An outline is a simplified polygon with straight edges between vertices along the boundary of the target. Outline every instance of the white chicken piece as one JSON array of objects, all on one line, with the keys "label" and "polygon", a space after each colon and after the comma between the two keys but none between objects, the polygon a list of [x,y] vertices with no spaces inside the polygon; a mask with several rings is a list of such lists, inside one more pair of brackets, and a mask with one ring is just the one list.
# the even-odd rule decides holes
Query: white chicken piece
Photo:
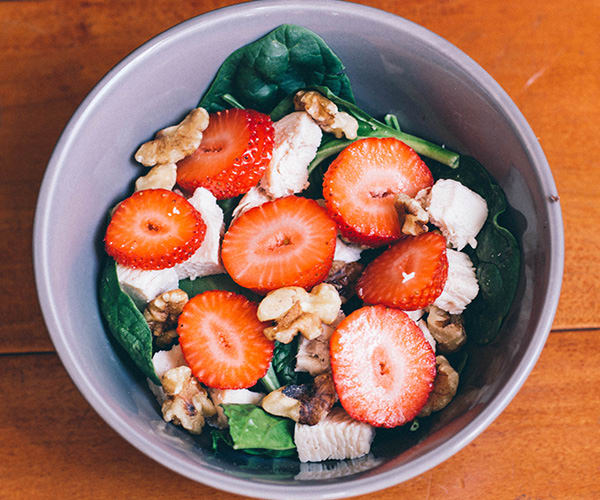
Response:
[{"label": "white chicken piece", "polygon": [[261,205],[271,200],[271,199],[262,188],[258,186],[254,186],[243,196],[234,210],[232,214],[232,220],[234,220],[242,214],[250,209]]},{"label": "white chicken piece", "polygon": [[296,363],[295,372],[307,372],[313,376],[330,371],[329,339],[336,328],[329,325],[321,324],[322,334],[316,338],[309,340],[303,336],[299,336],[298,347],[296,358]]},{"label": "white chicken piece", "polygon": [[440,229],[442,233],[452,247],[461,250],[468,244],[475,248],[477,244],[476,237],[486,221],[488,213],[487,203],[482,197],[459,182],[447,179],[439,179],[431,189],[426,206],[431,222]]},{"label": "white chicken piece", "polygon": [[368,454],[375,434],[375,429],[370,425],[354,420],[340,407],[336,407],[322,420],[313,426],[296,423],[294,437],[300,462],[318,462],[331,459],[339,459],[356,458]]},{"label": "white chicken piece", "polygon": [[222,404],[250,404],[259,405],[265,394],[251,391],[247,389],[221,389],[209,388],[208,391],[211,399],[216,409],[216,415],[208,420],[209,424],[219,428],[226,428],[228,425],[227,417],[224,412]]},{"label": "white chicken piece", "polygon": [[362,247],[345,242],[338,236],[336,239],[336,244],[334,256],[333,260],[347,262],[345,263],[355,262],[359,260],[361,255]]},{"label": "white chicken piece", "polygon": [[205,188],[200,187],[195,190],[193,196],[188,200],[201,215],[206,227],[204,239],[201,245],[191,257],[185,261],[174,266],[176,272],[179,279],[189,278],[193,280],[199,277],[216,274],[224,273],[224,269],[220,261],[220,254],[219,250],[221,238],[224,232],[224,217],[222,209],[218,206],[217,201],[213,194]]},{"label": "white chicken piece", "polygon": [[419,310],[407,311],[402,311],[405,312],[409,317],[409,318],[416,322],[417,322],[423,317],[424,313],[423,309],[417,309]]},{"label": "white chicken piece", "polygon": [[426,322],[424,319],[419,319],[416,323],[423,333],[427,341],[431,346],[434,353],[436,352],[436,342],[433,336],[430,332]]},{"label": "white chicken piece", "polygon": [[[181,366],[187,366],[180,345],[174,345],[170,350],[158,351],[153,355],[152,360],[155,372],[159,379],[169,370]],[[149,387],[160,405],[162,405],[166,399],[166,395],[161,385],[154,384],[150,379],[146,379]]]},{"label": "white chicken piece", "polygon": [[159,379],[169,370],[181,366],[186,366],[187,364],[183,355],[181,347],[178,344],[173,346],[170,350],[166,350],[158,351],[153,355],[152,360],[155,372]]},{"label": "white chicken piece", "polygon": [[138,308],[143,309],[146,304],[162,293],[178,288],[178,277],[176,271],[172,268],[157,270],[142,270],[124,266],[117,263],[116,268],[117,274],[117,278],[122,289],[134,302]]},{"label": "white chicken piece", "polygon": [[277,198],[300,192],[308,186],[308,166],[315,156],[321,140],[322,132],[320,128],[305,111],[290,113],[274,124],[274,146],[272,159],[259,185],[271,198]]},{"label": "white chicken piece", "polygon": [[442,292],[438,298],[434,301],[433,305],[452,314],[461,314],[469,303],[476,297],[479,291],[479,287],[474,267],[469,257],[465,253],[457,251],[451,249],[447,249],[448,269],[448,275],[446,283]]}]

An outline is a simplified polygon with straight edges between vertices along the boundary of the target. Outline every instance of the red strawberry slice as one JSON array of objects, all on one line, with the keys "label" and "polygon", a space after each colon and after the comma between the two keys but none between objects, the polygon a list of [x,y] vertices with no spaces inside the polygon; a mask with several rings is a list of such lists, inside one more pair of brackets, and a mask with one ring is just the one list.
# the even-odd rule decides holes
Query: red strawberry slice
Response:
[{"label": "red strawberry slice", "polygon": [[171,267],[188,259],[201,245],[204,238],[206,227],[200,213],[183,197],[165,189],[151,189],[137,192],[119,204],[112,217],[105,235],[105,246],[107,253],[122,265],[147,270],[157,270]]},{"label": "red strawberry slice", "polygon": [[209,125],[205,131],[199,148],[191,155],[178,162],[177,182],[185,191],[192,192],[198,187],[204,187],[211,191],[218,199],[230,198],[245,193],[259,182],[272,156],[274,131],[271,119],[266,115],[252,110],[231,109],[211,114],[209,118]]},{"label": "red strawberry slice", "polygon": [[381,304],[406,310],[417,310],[431,304],[441,293],[446,282],[448,271],[448,263],[446,253],[446,240],[442,235],[432,232],[428,232],[417,236],[409,236],[395,244],[384,252],[369,264],[357,282],[357,293],[362,300],[369,304]]},{"label": "red strawberry slice", "polygon": [[341,404],[352,418],[379,427],[393,427],[405,424],[415,418],[427,400],[432,389],[436,371],[435,355],[419,327],[402,311],[378,305],[364,307],[355,311],[342,321],[332,336],[330,342],[330,354],[333,378]]},{"label": "red strawberry slice", "polygon": [[416,153],[409,146],[394,138],[369,138],[356,141],[344,149],[332,163],[324,176],[323,193],[328,211],[337,223],[341,233],[347,238],[358,243],[373,246],[383,245],[399,239],[402,235],[397,213],[394,207],[394,196],[401,192],[413,197],[419,190],[433,185],[433,178],[429,169]]},{"label": "red strawberry slice", "polygon": [[327,275],[331,266],[335,249],[336,233],[335,223],[329,218],[325,210],[313,200],[294,196],[290,196],[274,200],[249,210],[236,219],[225,235],[222,246],[222,260],[227,271],[236,282],[242,286],[262,293],[285,286],[298,286],[308,288],[322,281]]},{"label": "red strawberry slice", "polygon": [[262,332],[266,325],[257,319],[257,305],[240,295],[222,290],[211,290],[195,296],[187,302],[178,320],[177,330],[183,354],[195,377],[207,386],[220,389],[239,389],[253,386],[267,372],[273,353],[274,343],[268,340]]}]

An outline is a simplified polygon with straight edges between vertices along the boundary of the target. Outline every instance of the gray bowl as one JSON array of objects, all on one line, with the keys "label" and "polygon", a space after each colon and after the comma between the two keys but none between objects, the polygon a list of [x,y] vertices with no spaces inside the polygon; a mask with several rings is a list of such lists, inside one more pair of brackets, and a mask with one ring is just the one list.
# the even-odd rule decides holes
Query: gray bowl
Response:
[{"label": "gray bowl", "polygon": [[[220,10],[187,21],[150,40],[111,70],[85,99],[65,129],[49,163],[38,200],[34,234],[35,271],[39,297],[50,335],[65,367],[85,398],[112,428],[145,454],[186,477],[232,492],[259,497],[330,498],[365,493],[405,481],[444,461],[471,441],[493,421],[515,395],[536,362],[551,326],[559,295],[563,266],[563,235],[560,205],[549,200],[557,191],[547,162],[534,134],[513,102],[492,78],[466,55],[428,30],[390,14],[354,4],[323,0],[254,2]],[[383,431],[368,457],[340,463],[303,465],[292,459],[248,458],[238,453],[214,455],[205,440],[196,440],[175,427],[164,423],[141,377],[134,371],[105,332],[98,308],[97,286],[103,226],[108,208],[129,194],[132,180],[142,172],[131,159],[132,152],[156,130],[177,121],[197,103],[223,59],[234,50],[284,23],[301,24],[320,34],[346,64],[359,104],[377,116],[395,111],[407,130],[478,158],[502,185],[513,208],[514,228],[519,235],[523,254],[523,271],[516,301],[496,343],[472,350],[458,396],[448,408],[431,418],[419,432]]]}]

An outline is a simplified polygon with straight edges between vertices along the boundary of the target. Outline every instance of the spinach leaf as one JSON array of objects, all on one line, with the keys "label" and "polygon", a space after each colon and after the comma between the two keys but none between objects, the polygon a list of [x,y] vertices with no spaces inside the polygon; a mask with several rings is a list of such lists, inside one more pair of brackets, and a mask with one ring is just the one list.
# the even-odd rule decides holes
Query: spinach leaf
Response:
[{"label": "spinach leaf", "polygon": [[297,372],[295,372],[296,356],[298,349],[298,334],[290,343],[286,344],[276,341],[273,353],[272,364],[278,379],[282,385],[297,384],[298,376]]},{"label": "spinach leaf", "polygon": [[224,219],[225,227],[227,228],[231,221],[233,212],[237,206],[243,195],[241,195],[236,197],[218,200],[217,199],[217,203],[222,210],[224,215]]},{"label": "spinach leaf", "polygon": [[179,281],[179,288],[186,292],[190,298],[206,291],[213,290],[225,290],[246,296],[248,299],[253,301],[260,300],[260,297],[252,291],[242,287],[235,282],[228,274],[217,274],[208,276],[200,277],[193,280],[187,278]]},{"label": "spinach leaf", "polygon": [[228,419],[230,436],[233,449],[252,450],[272,450],[293,452],[295,445],[293,439],[294,422],[286,418],[271,415],[258,406],[250,404],[224,404],[222,406]]},{"label": "spinach leaf", "polygon": [[319,36],[307,29],[296,25],[282,25],[263,37],[233,52],[221,65],[211,85],[198,104],[211,112],[223,109],[226,104],[222,98],[225,94],[231,94],[245,107],[268,113],[284,98],[302,88],[314,85],[323,85],[331,88],[333,92],[353,103],[354,99],[349,80],[345,73],[343,64],[339,59]]},{"label": "spinach leaf", "polygon": [[457,180],[483,197],[488,205],[488,217],[477,238],[477,249],[467,251],[476,268],[476,273],[480,289],[479,293],[464,312],[465,325],[469,336],[480,344],[489,343],[495,338],[510,308],[516,293],[520,271],[520,251],[516,240],[512,233],[499,222],[507,207],[507,202],[503,191],[483,166],[472,157],[461,156],[458,167],[452,170],[438,164],[429,165],[435,179],[444,178]]},{"label": "spinach leaf", "polygon": [[[254,448],[246,448],[248,449],[239,450],[252,455],[261,455],[274,458],[286,457],[295,455],[296,453],[295,449],[281,450],[262,449]],[[228,430],[214,429],[211,431],[212,447],[214,451],[218,450],[220,443],[230,448],[233,448],[233,441]]]},{"label": "spinach leaf", "polygon": [[152,362],[152,334],[144,318],[132,300],[121,288],[118,281],[115,260],[107,258],[101,276],[99,290],[100,306],[101,312],[106,321],[110,331],[144,375],[156,384],[160,384]]}]

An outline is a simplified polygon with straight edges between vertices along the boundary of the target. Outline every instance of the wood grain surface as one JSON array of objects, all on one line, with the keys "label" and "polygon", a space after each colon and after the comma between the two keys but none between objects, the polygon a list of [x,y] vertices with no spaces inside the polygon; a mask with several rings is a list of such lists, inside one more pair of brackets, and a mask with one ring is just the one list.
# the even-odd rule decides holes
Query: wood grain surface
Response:
[{"label": "wood grain surface", "polygon": [[[445,463],[409,482],[369,496],[375,498],[600,498],[600,360],[597,347],[600,324],[600,169],[596,155],[600,147],[600,1],[532,0],[513,2],[502,0],[372,0],[359,2],[403,16],[439,34],[471,56],[499,82],[523,112],[542,144],[556,180],[564,217],[566,241],[565,273],[560,303],[549,340],[531,377],[509,407],[479,438]],[[154,35],[194,15],[239,2],[211,0],[166,1],[122,0],[48,0],[40,1],[0,1],[0,256],[0,356],[2,401],[0,427],[0,498],[111,498],[206,497],[222,499],[236,497],[186,480],[144,457],[107,427],[79,395],[54,353],[37,302],[32,270],[31,235],[36,198],[50,152],[73,111],[102,75],[129,52]]]}]

